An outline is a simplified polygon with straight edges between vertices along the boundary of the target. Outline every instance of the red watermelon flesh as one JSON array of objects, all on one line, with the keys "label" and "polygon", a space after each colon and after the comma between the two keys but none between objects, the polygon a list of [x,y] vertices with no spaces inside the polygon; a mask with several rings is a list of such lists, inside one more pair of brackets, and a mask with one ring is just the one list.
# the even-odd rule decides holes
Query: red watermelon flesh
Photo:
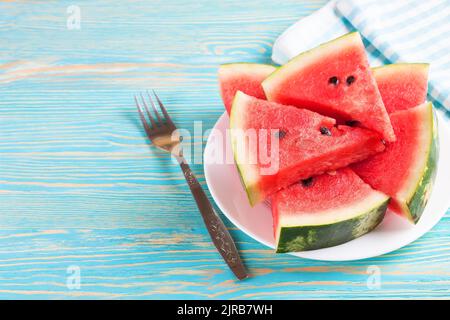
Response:
[{"label": "red watermelon flesh", "polygon": [[[230,133],[235,159],[251,204],[256,204],[281,189],[308,177],[346,166],[353,162],[359,161],[384,150],[384,146],[379,135],[372,131],[361,128],[354,128],[346,126],[335,127],[335,120],[305,109],[270,102],[251,97],[239,91],[234,98],[230,121]],[[254,141],[257,141],[257,152],[241,133],[254,133]],[[270,148],[278,143],[278,154]]]},{"label": "red watermelon flesh", "polygon": [[239,90],[251,96],[261,99],[266,99],[265,94],[262,88],[261,84],[264,79],[276,69],[274,66],[264,64],[248,63],[235,63],[231,64],[227,64],[221,65],[218,72],[219,76],[219,83],[222,100],[229,115],[235,94]]},{"label": "red watermelon flesh", "polygon": [[388,113],[409,109],[417,106],[425,102],[427,93],[429,64],[411,63],[399,63],[378,67],[372,69],[384,104]]},{"label": "red watermelon flesh", "polygon": [[436,136],[437,132],[431,103],[425,103],[414,108],[395,112],[390,115],[397,138],[396,142],[387,144],[386,151],[363,161],[351,165],[351,167],[363,180],[374,188],[387,194],[392,197],[390,208],[414,222],[418,222],[427,201],[434,179],[436,168],[437,155]]},{"label": "red watermelon flesh", "polygon": [[383,219],[389,199],[386,195],[373,189],[365,183],[350,168],[344,168],[331,173],[326,173],[295,184],[276,193],[272,198],[272,210],[274,225],[274,230],[277,246],[277,252],[286,252],[310,250],[333,246],[349,241],[370,231],[378,225]]},{"label": "red watermelon flesh", "polygon": [[345,121],[358,121],[362,126],[380,133],[386,141],[395,141],[395,135],[368,62],[364,47],[359,33],[353,32],[303,53],[294,58],[270,75],[262,84],[268,100],[278,103],[306,108],[319,113]]}]

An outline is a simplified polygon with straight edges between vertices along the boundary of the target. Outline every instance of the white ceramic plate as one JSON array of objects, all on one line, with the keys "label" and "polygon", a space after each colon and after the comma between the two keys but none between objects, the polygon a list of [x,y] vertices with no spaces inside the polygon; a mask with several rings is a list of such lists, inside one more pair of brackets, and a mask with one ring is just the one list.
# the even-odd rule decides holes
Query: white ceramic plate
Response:
[{"label": "white ceramic plate", "polygon": [[[343,261],[363,259],[373,257],[394,251],[416,240],[432,228],[442,217],[450,206],[450,197],[448,193],[450,185],[450,133],[449,124],[439,114],[438,118],[440,145],[440,153],[435,184],[430,199],[418,224],[413,225],[395,214],[388,211],[384,221],[373,231],[359,238],[338,246],[323,249],[304,252],[293,253],[293,255],[309,259],[332,261]],[[260,204],[250,208],[245,191],[242,185],[234,162],[225,159],[231,148],[227,136],[226,130],[229,126],[229,118],[225,112],[217,121],[214,132],[209,136],[204,156],[204,167],[206,180],[211,193],[218,206],[229,220],[241,230],[256,240],[272,248],[276,245],[273,234],[271,210],[266,204]],[[218,139],[222,139],[222,144],[213,143]]]}]

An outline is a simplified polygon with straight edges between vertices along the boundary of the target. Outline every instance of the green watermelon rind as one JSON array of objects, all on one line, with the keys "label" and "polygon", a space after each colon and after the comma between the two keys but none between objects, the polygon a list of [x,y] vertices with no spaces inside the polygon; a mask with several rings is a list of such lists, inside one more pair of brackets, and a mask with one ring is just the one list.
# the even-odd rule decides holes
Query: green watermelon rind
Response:
[{"label": "green watermelon rind", "polygon": [[237,124],[238,118],[237,112],[238,108],[234,106],[239,104],[239,99],[246,96],[242,92],[238,91],[234,97],[230,117],[230,132],[231,144],[235,162],[241,182],[245,188],[248,199],[251,206],[253,206],[257,203],[261,201],[261,193],[259,188],[257,184],[250,183],[250,179],[246,179],[245,173],[248,174],[254,170],[249,166],[247,166],[239,161],[237,160],[238,155],[237,150],[237,143],[236,139],[233,134],[233,129],[239,129]]},{"label": "green watermelon rind", "polygon": [[357,238],[371,231],[380,224],[384,217],[390,198],[386,196],[382,202],[377,203],[368,211],[356,215],[352,218],[328,224],[300,226],[280,227],[277,244],[276,253],[281,253],[296,252],[314,250],[330,247],[342,244]]},{"label": "green watermelon rind", "polygon": [[429,63],[421,62],[411,62],[413,63],[405,62],[398,62],[400,63],[395,63],[377,66],[370,68],[374,71],[378,71],[383,69],[397,67],[401,68],[404,67],[409,68],[412,66],[414,66],[426,68],[428,69],[430,65]]},{"label": "green watermelon rind", "polygon": [[389,70],[393,70],[393,68],[408,68],[408,69],[412,67],[424,69],[423,70],[424,73],[428,74],[429,66],[431,66],[427,63],[393,63],[395,64],[380,65],[382,66],[372,67],[371,69],[373,73],[381,72],[385,72]]},{"label": "green watermelon rind", "polygon": [[430,136],[431,140],[429,144],[430,146],[428,151],[426,164],[423,169],[418,182],[414,190],[414,191],[406,202],[406,206],[405,211],[408,215],[408,219],[416,223],[418,222],[424,210],[430,196],[436,175],[437,169],[437,163],[439,155],[439,151],[438,144],[439,140],[438,135],[437,118],[430,102],[430,121],[432,121],[432,132]]}]

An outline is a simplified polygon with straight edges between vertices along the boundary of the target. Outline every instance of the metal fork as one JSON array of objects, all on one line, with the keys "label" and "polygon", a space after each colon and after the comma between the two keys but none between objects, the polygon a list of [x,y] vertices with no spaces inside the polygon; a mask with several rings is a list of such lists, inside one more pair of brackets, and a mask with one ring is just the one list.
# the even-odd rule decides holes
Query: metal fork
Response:
[{"label": "metal fork", "polygon": [[158,112],[151,94],[147,90],[147,97],[153,110],[154,116],[150,111],[144,95],[140,93],[141,104],[139,101],[139,97],[135,96],[134,98],[143,126],[148,137],[156,147],[169,153],[176,158],[184,174],[186,180],[209,233],[214,244],[225,261],[238,279],[242,280],[248,277],[247,271],[241,260],[233,240],[227,229],[217,214],[183,156],[181,146],[182,136],[179,135],[176,127],[159,98],[153,90],[153,94],[163,115]]}]

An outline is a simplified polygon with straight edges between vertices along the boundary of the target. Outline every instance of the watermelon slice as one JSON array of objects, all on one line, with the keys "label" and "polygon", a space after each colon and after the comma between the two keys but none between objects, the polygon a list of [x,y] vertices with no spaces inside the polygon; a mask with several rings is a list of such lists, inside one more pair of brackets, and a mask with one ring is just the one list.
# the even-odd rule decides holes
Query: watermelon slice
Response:
[{"label": "watermelon slice", "polygon": [[394,211],[406,217],[413,222],[417,223],[427,202],[434,180],[438,155],[437,142],[437,133],[436,124],[431,103],[425,103],[414,108],[395,112],[390,115],[397,138],[396,143],[388,143],[385,152],[378,154],[367,160],[351,165],[351,167],[363,180],[374,188],[387,194],[392,197],[390,208]]},{"label": "watermelon slice", "polygon": [[230,114],[231,106],[235,95],[238,90],[256,98],[265,99],[265,94],[261,86],[262,81],[270,74],[277,69],[273,66],[264,64],[248,63],[235,63],[231,64],[227,64],[221,65],[218,72],[219,76],[219,82],[222,99],[228,114]]},{"label": "watermelon slice", "polygon": [[230,121],[230,128],[231,140],[235,159],[251,205],[255,204],[284,187],[314,175],[346,166],[351,163],[364,159],[385,149],[380,137],[377,133],[361,128],[355,128],[344,126],[335,127],[335,120],[305,109],[283,105],[255,98],[238,91],[233,102]]},{"label": "watermelon slice", "polygon": [[398,64],[392,64],[375,68],[372,69],[384,104],[388,113],[412,108],[418,106],[426,101],[429,64],[409,63],[400,63]]},{"label": "watermelon slice", "polygon": [[389,199],[386,195],[373,189],[362,181],[352,170],[346,168],[335,171],[333,175],[326,173],[295,184],[276,193],[272,198],[272,209],[274,224],[274,230],[277,246],[276,253],[293,252],[318,249],[337,245],[347,242],[373,230],[383,219]]},{"label": "watermelon slice", "polygon": [[271,74],[262,84],[268,100],[283,104],[301,107],[341,120],[350,121],[358,121],[362,126],[380,133],[386,141],[395,141],[395,135],[374,78],[370,69],[364,47],[359,33],[353,32],[329,42],[297,56]]}]

